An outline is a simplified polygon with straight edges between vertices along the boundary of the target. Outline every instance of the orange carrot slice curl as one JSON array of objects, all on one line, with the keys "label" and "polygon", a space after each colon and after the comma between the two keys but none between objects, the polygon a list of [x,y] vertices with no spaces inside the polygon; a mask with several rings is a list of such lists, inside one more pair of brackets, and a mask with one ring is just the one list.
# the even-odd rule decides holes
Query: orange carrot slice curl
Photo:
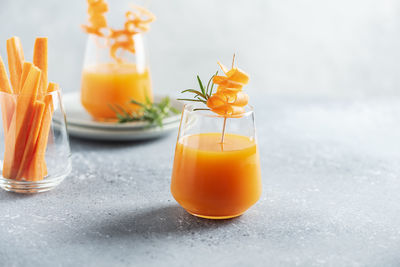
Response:
[{"label": "orange carrot slice curl", "polygon": [[242,91],[243,86],[247,84],[249,80],[249,76],[243,71],[238,68],[233,67],[229,70],[219,62],[218,63],[226,76],[214,76],[213,83],[218,85],[216,93],[209,97],[207,101],[207,106],[214,112],[218,114],[226,117],[239,115],[245,113],[245,107],[248,103],[248,95]]},{"label": "orange carrot slice curl", "polygon": [[110,56],[117,62],[122,62],[121,58],[116,55],[119,49],[125,50],[131,53],[135,53],[135,44],[133,38],[133,36],[139,33],[143,33],[149,30],[149,24],[155,20],[155,16],[149,11],[138,6],[132,6],[132,10],[125,13],[126,20],[122,29],[114,29],[108,26],[105,15],[108,11],[108,3],[104,0],[87,0],[88,6],[88,14],[89,16],[87,25],[82,25],[83,30],[87,33],[90,34],[105,38],[110,46]]}]

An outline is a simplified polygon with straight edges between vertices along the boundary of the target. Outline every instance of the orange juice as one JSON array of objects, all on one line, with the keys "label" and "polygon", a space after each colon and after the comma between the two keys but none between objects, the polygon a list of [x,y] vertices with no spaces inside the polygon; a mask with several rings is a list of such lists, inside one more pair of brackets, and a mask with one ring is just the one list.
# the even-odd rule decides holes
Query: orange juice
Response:
[{"label": "orange juice", "polygon": [[116,119],[116,114],[108,105],[119,105],[129,112],[134,111],[140,107],[129,103],[131,99],[144,103],[147,97],[152,101],[152,94],[149,70],[145,69],[143,72],[139,72],[135,64],[121,63],[109,63],[86,67],[83,71],[82,77],[81,100],[83,106],[95,119],[100,120]]},{"label": "orange juice", "polygon": [[219,219],[229,218],[241,215],[259,199],[261,192],[261,180],[258,149],[256,143],[248,137],[234,134],[225,134],[224,144],[220,144],[221,138],[221,133],[203,133],[182,137],[177,143],[173,168],[171,187],[171,192],[178,203],[191,214],[201,217]]}]

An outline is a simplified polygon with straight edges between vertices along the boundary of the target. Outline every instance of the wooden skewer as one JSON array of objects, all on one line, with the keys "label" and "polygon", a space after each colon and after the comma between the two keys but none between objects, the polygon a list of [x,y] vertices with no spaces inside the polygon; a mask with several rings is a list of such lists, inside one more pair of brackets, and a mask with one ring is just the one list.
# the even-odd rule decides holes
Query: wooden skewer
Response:
[{"label": "wooden skewer", "polygon": [[222,131],[221,142],[222,145],[224,142],[225,133],[226,127],[227,117],[224,117],[223,127]]},{"label": "wooden skewer", "polygon": [[[223,127],[222,131],[221,142],[222,145],[224,142],[224,140],[226,128],[227,117],[224,117]],[[233,56],[231,69],[232,68],[234,68],[234,66],[236,54],[234,52]]]},{"label": "wooden skewer", "polygon": [[[224,124],[222,128],[221,143],[222,144],[224,143],[225,135],[226,125],[226,121],[227,117],[224,117]],[[236,53],[233,54],[232,63],[232,70],[235,65],[235,63]]]}]

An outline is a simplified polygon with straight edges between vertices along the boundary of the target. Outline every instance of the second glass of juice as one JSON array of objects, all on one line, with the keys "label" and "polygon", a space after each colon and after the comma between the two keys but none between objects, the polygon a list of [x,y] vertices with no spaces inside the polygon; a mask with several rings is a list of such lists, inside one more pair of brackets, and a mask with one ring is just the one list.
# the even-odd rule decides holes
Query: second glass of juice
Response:
[{"label": "second glass of juice", "polygon": [[110,48],[106,39],[93,35],[89,35],[86,50],[82,74],[81,97],[81,101],[83,106],[86,110],[95,120],[102,121],[111,121],[116,119],[116,114],[110,106],[118,106],[129,112],[137,110],[138,106],[130,103],[130,100],[135,100],[144,103],[148,99],[153,102],[153,97],[151,85],[151,80],[147,63],[145,50],[141,34],[134,35],[135,52],[134,54],[124,50],[120,51],[120,60],[118,61],[110,56]]},{"label": "second glass of juice", "polygon": [[239,116],[226,119],[226,129],[223,142],[221,143],[223,122],[225,118],[210,111],[196,109],[195,105],[185,105],[181,120],[181,124],[176,147],[171,182],[171,192],[176,201],[187,211],[195,216],[212,219],[225,219],[239,216],[257,202],[261,194],[261,180],[259,156],[254,124],[254,113],[251,107],[248,107],[246,113]]}]

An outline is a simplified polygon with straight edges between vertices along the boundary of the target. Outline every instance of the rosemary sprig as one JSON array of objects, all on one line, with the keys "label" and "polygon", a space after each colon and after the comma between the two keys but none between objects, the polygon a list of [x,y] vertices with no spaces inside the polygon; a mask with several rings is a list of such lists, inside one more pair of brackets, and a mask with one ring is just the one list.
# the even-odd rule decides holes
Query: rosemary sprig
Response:
[{"label": "rosemary sprig", "polygon": [[130,103],[138,106],[141,108],[137,111],[129,112],[124,109],[124,108],[117,104],[111,105],[110,103],[109,107],[115,112],[118,119],[118,123],[124,123],[138,121],[148,121],[150,125],[155,124],[161,127],[163,126],[163,120],[167,117],[172,114],[177,114],[181,113],[171,105],[169,96],[164,98],[158,103],[151,102],[149,98],[146,97],[146,102],[142,103],[135,100],[131,100]]},{"label": "rosemary sprig", "polygon": [[[206,87],[204,87],[203,83],[200,78],[198,74],[197,76],[197,80],[200,88],[200,90],[192,89],[187,89],[182,91],[181,93],[187,93],[185,92],[194,93],[193,98],[178,98],[178,100],[197,102],[198,102],[206,104],[208,99],[212,94],[213,92],[214,84],[212,81],[214,77],[214,76],[218,75],[218,70],[209,80]],[[193,109],[196,110],[210,110],[208,109],[199,108],[197,109]]]}]

